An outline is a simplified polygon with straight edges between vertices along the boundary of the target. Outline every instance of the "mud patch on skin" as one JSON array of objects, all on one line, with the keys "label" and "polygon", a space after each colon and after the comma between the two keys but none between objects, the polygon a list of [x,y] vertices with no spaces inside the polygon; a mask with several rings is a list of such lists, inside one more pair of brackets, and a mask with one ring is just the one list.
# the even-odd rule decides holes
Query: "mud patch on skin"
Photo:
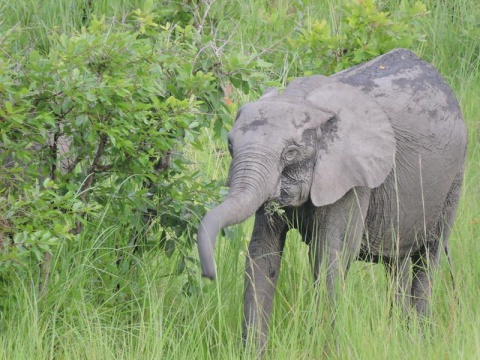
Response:
[{"label": "mud patch on skin", "polygon": [[[240,130],[245,134],[250,131],[256,132],[261,128],[269,124],[268,118],[269,117],[265,115],[265,111],[263,109],[259,109],[259,111],[255,114],[250,116],[252,120],[251,121],[247,121],[243,120],[244,124],[240,126],[239,130]],[[237,115],[237,120],[239,117],[239,115]]]},{"label": "mud patch on skin", "polygon": [[303,132],[302,137],[302,141],[305,146],[313,148],[316,141],[316,129],[315,129],[311,128],[313,129],[308,129]]},{"label": "mud patch on skin", "polygon": [[405,69],[406,66],[410,67],[422,62],[416,55],[409,51],[404,49],[397,49],[375,59],[369,62],[367,67],[363,64],[358,65],[345,70],[338,73],[333,76],[334,78],[338,77],[340,81],[362,89],[365,93],[369,93],[379,85],[374,81],[377,79],[395,76]]},{"label": "mud patch on skin", "polygon": [[[384,97],[381,84],[389,81],[400,89],[406,90],[410,93],[414,94],[423,92],[427,93],[432,91],[431,96],[434,97],[433,91],[444,93],[446,106],[439,110],[448,113],[456,117],[461,117],[457,100],[448,85],[431,64],[427,63],[419,58],[413,53],[405,49],[397,49],[381,56],[367,63],[355,66],[340,72],[331,77],[343,83],[351,85],[376,98]],[[437,116],[437,119],[442,119],[442,116]]]},{"label": "mud patch on skin", "polygon": [[320,126],[321,131],[321,135],[319,141],[319,149],[327,151],[330,144],[336,139],[338,139],[338,125],[339,121],[340,121],[338,117],[334,116],[326,122]]},{"label": "mud patch on skin", "polygon": [[438,82],[435,85],[435,80],[428,73],[426,74],[425,70],[426,64],[423,68],[420,66],[413,67],[410,69],[405,69],[401,75],[402,77],[398,78],[394,75],[390,76],[393,85],[397,86],[400,89],[410,89],[411,94],[415,94],[421,92],[433,92],[437,88]]},{"label": "mud patch on skin", "polygon": [[250,123],[243,126],[238,130],[241,130],[243,134],[245,134],[250,131],[255,132],[257,132],[259,128],[264,127],[262,126],[268,125],[268,123],[267,119],[263,118],[264,119],[255,120]]}]

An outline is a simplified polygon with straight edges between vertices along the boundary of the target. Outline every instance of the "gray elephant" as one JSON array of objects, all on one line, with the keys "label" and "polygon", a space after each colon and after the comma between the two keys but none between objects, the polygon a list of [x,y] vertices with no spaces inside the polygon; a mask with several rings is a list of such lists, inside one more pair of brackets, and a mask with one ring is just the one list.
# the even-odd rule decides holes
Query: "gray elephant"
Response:
[{"label": "gray elephant", "polygon": [[[214,279],[216,275],[213,255],[217,234],[224,227],[241,222],[255,214],[254,227],[246,262],[244,318],[244,337],[252,327],[256,332],[262,347],[265,343],[269,318],[287,232],[291,228],[298,229],[304,242],[309,245],[315,280],[319,278],[322,261],[325,262],[327,288],[333,301],[338,281],[342,282],[352,261],[358,259],[384,263],[396,287],[395,299],[407,311],[411,307],[421,315],[427,314],[432,285],[431,273],[437,267],[440,249],[448,250],[448,239],[454,219],[463,177],[467,138],[465,125],[455,96],[435,69],[408,50],[397,49],[366,63],[328,77],[314,76],[294,79],[281,94],[270,90],[257,101],[242,106],[229,135],[229,149],[233,158],[228,177],[229,192],[224,202],[210,211],[201,222],[198,233],[198,246],[203,276]],[[271,202],[284,209],[283,213],[271,210]]]}]

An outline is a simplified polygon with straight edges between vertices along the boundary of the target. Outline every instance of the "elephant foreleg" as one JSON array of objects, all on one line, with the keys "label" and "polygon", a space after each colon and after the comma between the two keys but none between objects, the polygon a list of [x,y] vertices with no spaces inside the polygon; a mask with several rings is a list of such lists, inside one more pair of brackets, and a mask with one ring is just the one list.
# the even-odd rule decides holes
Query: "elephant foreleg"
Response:
[{"label": "elephant foreleg", "polygon": [[285,242],[287,227],[285,221],[279,215],[273,214],[265,214],[262,207],[256,214],[254,227],[246,261],[244,314],[243,333],[243,338],[245,342],[248,337],[254,335],[260,351],[263,351],[267,341],[267,334],[268,324],[273,302],[275,288],[280,269],[281,258]]},{"label": "elephant foreleg", "polygon": [[318,224],[318,240],[311,242],[314,260],[314,277],[316,282],[318,282],[322,260],[325,262],[327,288],[331,302],[335,302],[338,285],[342,286],[350,265],[357,255],[359,250],[363,231],[366,214],[370,197],[370,190],[362,187],[358,187],[351,190],[342,198],[335,203],[331,205],[317,209],[316,221]]}]

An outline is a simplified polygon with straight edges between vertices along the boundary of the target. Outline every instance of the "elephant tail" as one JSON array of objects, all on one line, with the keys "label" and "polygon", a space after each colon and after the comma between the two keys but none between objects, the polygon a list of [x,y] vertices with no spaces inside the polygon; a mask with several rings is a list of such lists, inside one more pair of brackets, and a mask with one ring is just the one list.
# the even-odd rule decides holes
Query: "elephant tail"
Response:
[{"label": "elephant tail", "polygon": [[444,246],[444,251],[449,265],[449,269],[451,280],[453,293],[456,301],[458,300],[457,295],[456,288],[456,284],[455,280],[453,264],[450,256],[449,247],[448,243],[445,243]]}]

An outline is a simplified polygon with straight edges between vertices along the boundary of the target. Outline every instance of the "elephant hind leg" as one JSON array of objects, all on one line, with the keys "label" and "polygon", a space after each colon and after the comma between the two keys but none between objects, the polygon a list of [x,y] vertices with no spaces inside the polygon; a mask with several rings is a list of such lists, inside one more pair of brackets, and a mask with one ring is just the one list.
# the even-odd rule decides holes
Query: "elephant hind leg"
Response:
[{"label": "elephant hind leg", "polygon": [[417,314],[422,318],[427,316],[429,312],[429,302],[431,298],[432,288],[432,277],[438,267],[439,259],[439,252],[438,241],[430,246],[424,247],[420,252],[412,256],[412,283],[411,292],[412,306],[416,311]]},{"label": "elephant hind leg", "polygon": [[410,299],[411,279],[410,275],[411,263],[410,257],[407,256],[403,259],[394,259],[386,260],[385,267],[389,276],[393,289],[393,299],[392,308],[395,303],[399,307],[404,315],[407,316],[410,310]]},{"label": "elephant hind leg", "polygon": [[432,275],[437,267],[438,263],[438,248],[428,247],[424,247],[422,250],[410,257],[408,256],[402,259],[392,259],[385,262],[385,266],[393,288],[393,303],[398,306],[404,315],[408,316],[413,308],[422,318],[428,314],[428,304],[431,297],[432,283]]},{"label": "elephant hind leg", "polygon": [[449,238],[455,217],[463,179],[463,166],[456,176],[446,197],[441,213],[436,222],[428,232],[425,246],[416,254],[412,255],[413,271],[412,286],[411,290],[412,304],[420,316],[424,316],[428,314],[428,305],[432,289],[432,276],[438,266],[441,247],[445,252],[450,268],[450,272],[452,276],[452,282],[454,286],[452,263],[449,254]]},{"label": "elephant hind leg", "polygon": [[463,166],[457,174],[448,194],[442,211],[442,215],[441,219],[442,221],[441,226],[438,230],[438,236],[443,236],[443,248],[448,261],[450,273],[452,281],[452,287],[455,291],[455,285],[453,265],[450,255],[449,242],[450,235],[454,222],[460,196],[463,179],[464,170]]}]

